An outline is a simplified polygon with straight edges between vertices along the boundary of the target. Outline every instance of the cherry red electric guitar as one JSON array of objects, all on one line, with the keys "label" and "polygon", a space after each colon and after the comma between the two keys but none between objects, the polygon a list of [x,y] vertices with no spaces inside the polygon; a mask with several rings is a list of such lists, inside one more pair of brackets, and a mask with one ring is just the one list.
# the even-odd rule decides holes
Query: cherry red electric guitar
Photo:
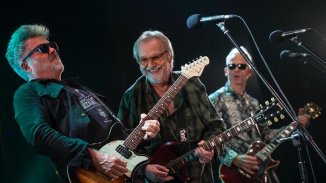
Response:
[{"label": "cherry red electric guitar", "polygon": [[[255,171],[255,174],[252,175],[237,167],[232,164],[232,166],[228,168],[225,164],[220,165],[219,172],[220,178],[223,182],[228,183],[267,183],[267,171],[273,169],[274,169],[278,166],[280,162],[272,159],[271,154],[283,141],[282,139],[286,138],[295,131],[297,126],[297,122],[292,122],[280,132],[274,137],[270,143],[266,145],[263,141],[256,141],[251,144],[246,154],[252,156],[256,156],[260,162],[259,166],[259,170]],[[305,105],[304,109],[304,113],[310,115],[312,119],[319,117],[321,108],[315,104],[310,102]]]}]

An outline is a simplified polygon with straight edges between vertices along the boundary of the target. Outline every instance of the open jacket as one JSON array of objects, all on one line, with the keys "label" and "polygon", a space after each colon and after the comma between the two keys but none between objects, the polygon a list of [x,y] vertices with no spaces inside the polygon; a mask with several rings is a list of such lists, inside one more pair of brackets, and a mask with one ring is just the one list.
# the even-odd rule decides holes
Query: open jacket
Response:
[{"label": "open jacket", "polygon": [[[14,96],[14,103],[15,117],[26,140],[30,144],[40,153],[49,156],[52,160],[60,176],[64,182],[76,182],[74,175],[72,170],[76,167],[80,167],[86,169],[94,168],[89,154],[87,148],[93,145],[96,146],[101,144],[107,138],[109,130],[113,123],[117,122],[115,118],[111,116],[111,120],[106,130],[94,120],[79,103],[78,98],[66,89],[67,86],[74,88],[87,89],[73,81],[59,81],[46,79],[44,80],[35,80],[24,84],[18,88]],[[103,103],[107,102],[105,98],[97,94],[95,94]]]}]

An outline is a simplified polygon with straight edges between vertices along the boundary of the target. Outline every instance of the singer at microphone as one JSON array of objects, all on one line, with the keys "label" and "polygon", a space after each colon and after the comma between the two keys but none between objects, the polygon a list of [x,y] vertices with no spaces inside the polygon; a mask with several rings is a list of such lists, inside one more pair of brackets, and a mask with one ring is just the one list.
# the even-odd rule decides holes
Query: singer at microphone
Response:
[{"label": "singer at microphone", "polygon": [[280,58],[284,60],[292,59],[296,59],[305,58],[309,56],[309,54],[303,53],[298,53],[292,52],[289,50],[283,50],[280,54]]},{"label": "singer at microphone", "polygon": [[305,28],[303,29],[299,29],[297,30],[284,32],[280,30],[273,31],[270,35],[269,38],[272,43],[278,43],[282,41],[286,38],[290,39],[297,36],[298,35],[303,33],[308,32],[312,30],[311,28]]}]

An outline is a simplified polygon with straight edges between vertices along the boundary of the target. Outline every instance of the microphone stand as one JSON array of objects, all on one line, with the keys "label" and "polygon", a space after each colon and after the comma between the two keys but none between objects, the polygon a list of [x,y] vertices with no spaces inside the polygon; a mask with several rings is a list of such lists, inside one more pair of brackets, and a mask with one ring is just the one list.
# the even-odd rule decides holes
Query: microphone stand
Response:
[{"label": "microphone stand", "polygon": [[[295,114],[292,109],[292,113],[290,110],[278,94],[267,81],[258,70],[254,65],[253,63],[238,45],[233,38],[229,33],[229,32],[230,31],[225,28],[224,22],[221,22],[216,24],[220,29],[229,39],[232,43],[238,50],[255,72],[257,75],[276,99],[278,100],[280,104],[284,109],[293,121],[297,121],[299,125],[298,124],[298,128],[301,132],[306,142],[310,142],[320,156],[326,164],[326,159],[318,147],[314,142],[309,134],[306,130],[306,129],[302,127],[301,123],[299,123],[297,118]],[[300,174],[304,182],[308,182],[307,175],[303,172],[306,172],[304,167],[305,166],[300,166]],[[302,155],[301,152],[301,146],[299,150],[298,148],[298,153],[300,153],[299,158],[301,159]],[[303,165],[303,163],[299,164]],[[302,162],[301,160],[299,161]]]},{"label": "microphone stand", "polygon": [[306,180],[307,175],[305,167],[305,162],[303,161],[302,154],[302,150],[301,137],[298,133],[294,132],[290,137],[281,138],[280,141],[283,142],[291,140],[294,147],[295,146],[297,148],[299,160],[298,164],[299,168],[300,175],[301,181],[303,183],[308,182],[307,178]]},{"label": "microphone stand", "polygon": [[301,47],[312,55],[322,66],[326,71],[326,61],[325,61],[319,56],[310,49],[305,46],[302,42],[302,41],[299,40],[297,36],[294,37],[290,39],[290,40],[296,44],[297,44],[297,46]]},{"label": "microphone stand", "polygon": [[302,147],[300,135],[299,134],[297,138],[292,138],[292,142],[293,146],[295,146],[297,148],[299,160],[298,164],[299,168],[300,175],[301,181],[303,183],[308,182],[306,170],[305,163],[303,160],[302,155]]},{"label": "microphone stand", "polygon": [[[300,126],[299,125],[299,130],[302,134],[301,135],[303,138],[305,142],[309,142],[313,147],[317,153],[322,159],[324,162],[325,164],[326,162],[326,157],[312,139],[312,138],[308,132],[307,133],[306,129]],[[299,40],[297,36],[294,37],[290,39],[290,40],[296,44],[297,44],[297,46],[301,47],[308,52],[320,63],[322,67],[326,70],[326,61],[325,61],[319,56],[303,44],[302,41]],[[313,66],[311,67],[315,68],[324,73],[325,73],[325,71]],[[301,151],[301,147],[300,146],[300,150],[298,146],[298,151],[299,155]],[[300,154],[299,157],[300,159]],[[301,160],[299,163],[300,164]],[[302,170],[301,168],[300,170]]]}]

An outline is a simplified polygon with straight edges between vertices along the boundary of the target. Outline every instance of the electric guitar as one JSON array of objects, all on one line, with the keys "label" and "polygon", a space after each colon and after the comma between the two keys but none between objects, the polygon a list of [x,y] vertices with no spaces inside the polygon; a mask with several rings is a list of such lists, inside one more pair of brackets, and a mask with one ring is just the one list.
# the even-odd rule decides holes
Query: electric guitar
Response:
[{"label": "electric guitar", "polygon": [[[111,155],[118,157],[127,163],[127,167],[128,171],[125,175],[120,177],[117,179],[111,179],[100,172],[96,170],[88,170],[79,168],[75,172],[80,183],[115,183],[124,182],[129,178],[133,183],[133,173],[142,165],[146,164],[148,161],[148,157],[134,153],[134,151],[143,139],[145,132],[141,129],[145,122],[141,121],[137,127],[127,136],[127,135],[123,130],[121,123],[116,123],[111,127],[108,139],[109,143],[105,144],[99,151]],[[146,119],[150,120],[158,119],[160,116],[166,109],[173,100],[176,95],[191,77],[197,76],[201,75],[205,66],[209,64],[209,59],[205,56],[196,60],[191,63],[181,67],[181,74],[164,95],[155,105],[147,115]]]},{"label": "electric guitar", "polygon": [[[241,122],[222,133],[207,141],[201,146],[206,150],[212,150],[226,142],[233,137],[239,134],[252,127],[257,123],[265,123],[265,122],[269,125],[273,124],[273,122],[278,122],[286,117],[280,112],[284,109],[272,98],[271,102],[267,101],[265,102],[266,106],[261,108],[255,115]],[[190,163],[196,160],[195,149],[192,150],[183,155],[179,156],[178,152],[178,148],[179,144],[176,142],[167,142],[159,147],[153,154],[150,158],[150,164],[159,164],[164,166],[169,169],[169,174],[182,182],[192,182],[190,177],[185,176],[184,171],[184,167]]]},{"label": "electric guitar", "polygon": [[[297,127],[297,122],[292,122],[274,137],[270,143],[266,145],[263,141],[256,141],[251,144],[246,154],[257,157],[260,163],[259,166],[259,170],[255,171],[254,176],[237,167],[233,165],[230,168],[223,164],[221,164],[219,170],[220,174],[220,178],[223,182],[228,183],[236,183],[240,182],[245,183],[267,183],[267,174],[268,170],[276,168],[280,162],[272,159],[270,154],[284,141],[283,139],[287,137],[295,131]],[[315,104],[310,102],[305,105],[304,109],[304,113],[310,115],[312,119],[316,119],[321,113],[321,108]]]}]

